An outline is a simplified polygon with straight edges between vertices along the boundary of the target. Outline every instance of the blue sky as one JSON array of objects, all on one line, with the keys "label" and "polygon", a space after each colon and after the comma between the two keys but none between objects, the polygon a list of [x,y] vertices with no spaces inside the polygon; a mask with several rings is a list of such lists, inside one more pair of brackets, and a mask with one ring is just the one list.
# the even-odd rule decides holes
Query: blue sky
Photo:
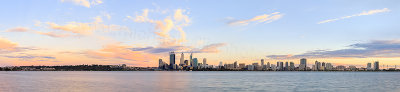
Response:
[{"label": "blue sky", "polygon": [[[216,1],[208,0],[204,1],[180,0],[128,0],[124,1],[120,0],[46,0],[37,1],[33,0],[8,0],[0,4],[0,12],[4,12],[0,15],[0,31],[0,36],[14,43],[18,43],[18,47],[25,47],[40,48],[40,51],[17,52],[7,53],[5,55],[21,55],[17,53],[30,53],[52,55],[51,53],[70,52],[76,53],[69,57],[84,57],[93,62],[83,62],[86,63],[96,63],[115,64],[107,61],[119,61],[117,63],[125,63],[142,66],[149,65],[155,65],[156,58],[166,58],[166,53],[148,53],[142,54],[153,58],[147,59],[134,59],[135,55],[131,56],[123,56],[122,61],[120,56],[114,56],[114,54],[120,52],[112,52],[113,56],[106,55],[100,57],[107,57],[99,60],[91,55],[85,55],[86,51],[97,51],[103,49],[109,45],[117,43],[123,47],[138,48],[146,47],[163,48],[170,48],[174,51],[194,51],[203,48],[204,53],[199,53],[199,58],[211,58],[213,64],[219,61],[230,62],[237,60],[248,63],[272,55],[299,55],[317,50],[330,50],[332,51],[351,48],[349,45],[360,43],[372,43],[377,40],[397,42],[400,34],[397,30],[400,29],[398,25],[400,20],[398,12],[400,8],[398,5],[399,1],[393,0],[378,1],[374,0],[328,0],[324,1],[306,0],[299,1],[285,0],[237,0],[233,1],[229,0],[222,0]],[[182,33],[175,28],[182,27],[187,41],[176,44],[172,46],[160,46],[160,39],[168,39],[154,33],[161,31],[157,27],[156,23],[149,21],[140,22],[132,20],[142,14],[145,9],[149,10],[147,19],[164,21],[164,19],[173,19],[177,10],[183,10],[183,15],[187,16],[190,21],[180,23],[188,25],[174,27],[167,33],[174,39],[179,39]],[[95,28],[90,35],[85,34],[83,35],[75,29],[67,30],[51,28],[49,22],[65,27],[69,23],[73,22],[78,23],[86,23],[96,25],[116,25],[122,30],[114,30]],[[248,20],[263,15],[268,15],[273,16],[275,12],[280,16],[267,22],[251,21],[246,24],[236,25],[232,25],[228,23]],[[58,63],[49,63],[40,61],[40,63],[30,62],[25,64],[73,64],[79,61],[70,61],[57,58]],[[376,12],[319,24],[318,23],[322,21],[360,14],[368,11],[378,11]],[[38,34],[40,32],[55,32],[74,36],[55,37]],[[22,27],[32,31],[16,32],[7,32],[12,29]],[[206,46],[219,43],[224,44],[210,50],[206,49]],[[26,63],[10,63],[8,63],[14,60],[0,62],[5,64],[12,65],[24,64]],[[102,22],[97,23],[95,19],[97,17],[101,18]],[[381,57],[365,57],[369,59],[383,58]],[[398,56],[391,56],[391,61]],[[175,19],[174,23],[179,23]],[[84,4],[85,1],[90,3]],[[277,61],[272,59],[269,61]]]}]

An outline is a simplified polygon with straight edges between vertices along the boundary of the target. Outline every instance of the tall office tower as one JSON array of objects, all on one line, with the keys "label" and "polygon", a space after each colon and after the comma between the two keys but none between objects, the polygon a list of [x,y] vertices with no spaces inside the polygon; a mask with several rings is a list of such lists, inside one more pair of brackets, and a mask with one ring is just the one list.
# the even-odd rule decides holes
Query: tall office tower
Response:
[{"label": "tall office tower", "polygon": [[316,66],[317,68],[317,70],[322,70],[321,67],[321,62],[317,62]]},{"label": "tall office tower", "polygon": [[184,64],[184,53],[183,52],[181,53],[180,64],[179,65],[183,66]]},{"label": "tall office tower", "polygon": [[376,61],[374,64],[374,70],[379,70],[379,61]]},{"label": "tall office tower", "polygon": [[206,58],[203,58],[203,64],[204,66],[207,65],[206,62]]},{"label": "tall office tower", "polygon": [[265,65],[264,64],[264,59],[261,59],[261,66]]},{"label": "tall office tower", "polygon": [[288,71],[289,69],[289,63],[287,62],[285,62],[285,70]]},{"label": "tall office tower", "polygon": [[291,71],[295,69],[294,62],[290,62],[290,67],[289,65],[290,69],[288,70],[292,70]]},{"label": "tall office tower", "polygon": [[372,70],[371,63],[367,63],[367,70]]},{"label": "tall office tower", "polygon": [[190,57],[189,61],[191,62],[189,62],[191,67],[192,65],[193,67],[193,62],[192,53],[191,52]]},{"label": "tall office tower", "polygon": [[308,61],[304,58],[302,58],[301,60],[300,58],[300,62],[299,69],[302,70],[306,70],[307,68],[307,62],[305,61]]},{"label": "tall office tower", "polygon": [[219,66],[223,66],[223,62],[221,61],[220,60]]},{"label": "tall office tower", "polygon": [[173,69],[173,67],[175,63],[175,53],[174,52],[170,52],[170,69]]},{"label": "tall office tower", "polygon": [[198,64],[198,60],[199,59],[195,58],[193,60],[193,68],[196,69],[197,69]]},{"label": "tall office tower", "polygon": [[325,70],[326,67],[325,62],[322,62],[322,65],[321,69],[324,70]]},{"label": "tall office tower", "polygon": [[280,61],[279,66],[280,70],[284,70],[283,66],[284,66],[282,61],[281,63]]},{"label": "tall office tower", "polygon": [[276,65],[278,71],[279,69],[280,71],[279,66],[280,68],[280,62],[278,61]]},{"label": "tall office tower", "polygon": [[163,59],[159,59],[159,69],[163,69],[164,65],[163,67],[164,64],[162,60]]},{"label": "tall office tower", "polygon": [[315,67],[314,70],[319,70],[318,63],[320,62],[316,61],[315,60],[315,65],[314,63]]},{"label": "tall office tower", "polygon": [[267,62],[266,69],[269,70],[270,68],[271,67],[269,62]]},{"label": "tall office tower", "polygon": [[321,62],[318,62],[318,69],[321,70],[322,70],[322,66]]},{"label": "tall office tower", "polygon": [[260,66],[261,70],[265,69],[264,59],[261,59],[261,66],[260,64],[261,68]]},{"label": "tall office tower", "polygon": [[238,68],[238,65],[237,61],[235,61],[233,66],[234,68]]}]

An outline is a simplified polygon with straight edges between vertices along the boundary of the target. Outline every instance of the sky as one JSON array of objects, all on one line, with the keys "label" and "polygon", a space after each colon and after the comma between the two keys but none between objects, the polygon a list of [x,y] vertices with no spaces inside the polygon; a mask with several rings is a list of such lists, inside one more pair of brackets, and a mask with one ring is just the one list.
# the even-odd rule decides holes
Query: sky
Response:
[{"label": "sky", "polygon": [[0,61],[0,66],[45,65],[115,64],[125,64],[132,66],[152,67],[158,65],[158,59],[162,59],[169,63],[169,52],[173,51],[177,52],[177,64],[179,60],[181,51],[185,53],[185,59],[189,59],[189,53],[193,53],[194,57],[201,59],[207,58],[207,64],[216,65],[220,62],[227,63],[236,62],[250,64],[264,59],[268,62],[274,63],[278,61],[292,61],[298,64],[300,58],[308,58],[308,65],[317,60],[321,62],[330,62],[336,65],[349,65],[364,66],[369,62],[378,61],[385,65],[400,65],[400,18],[400,8],[398,0],[386,0],[382,1],[372,0],[326,0],[322,1],[308,0],[295,1],[291,0],[217,0],[203,0],[199,1],[193,0],[40,0],[7,0],[0,4]]}]

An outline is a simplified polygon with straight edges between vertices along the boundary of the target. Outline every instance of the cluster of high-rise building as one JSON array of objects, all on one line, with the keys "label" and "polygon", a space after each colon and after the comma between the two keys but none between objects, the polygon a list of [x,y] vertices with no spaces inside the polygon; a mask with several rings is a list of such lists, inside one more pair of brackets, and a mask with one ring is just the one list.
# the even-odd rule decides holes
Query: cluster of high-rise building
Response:
[{"label": "cluster of high-rise building", "polygon": [[379,65],[379,61],[375,61],[377,62],[374,62],[374,64],[372,68],[371,63],[367,63],[367,68],[365,69],[370,70],[380,70]]},{"label": "cluster of high-rise building", "polygon": [[[236,61],[230,64],[225,63],[224,65],[222,61],[221,61],[218,66],[208,65],[207,63],[207,59],[203,57],[203,62],[201,63],[200,64],[198,58],[193,58],[193,53],[190,53],[190,55],[189,60],[185,60],[184,53],[181,53],[179,61],[179,63],[176,63],[175,59],[176,57],[174,52],[170,52],[169,57],[169,61],[170,63],[168,64],[161,59],[159,59],[159,69],[162,70],[230,70],[237,71],[241,70],[254,71],[376,71],[381,70],[379,67],[379,62],[377,61],[372,64],[368,63],[366,68],[362,67],[357,68],[356,66],[351,65],[346,67],[346,66],[341,65],[335,66],[331,63],[327,62],[321,62],[317,61],[316,60],[314,64],[308,64],[312,66],[308,66],[307,61],[307,59],[305,58],[300,59],[300,63],[296,66],[294,62],[287,62],[289,61],[284,62],[278,61],[274,64],[267,62],[263,59],[261,59],[259,63],[257,62],[250,64],[246,65],[245,63],[239,63]],[[389,68],[385,70],[396,70],[396,68]]]},{"label": "cluster of high-rise building", "polygon": [[193,58],[193,53],[190,54],[189,60],[185,60],[184,55],[184,53],[181,53],[181,57],[179,63],[180,64],[176,63],[175,54],[175,52],[170,52],[169,57],[169,61],[170,63],[168,64],[161,59],[159,59],[159,69],[166,70],[192,70],[205,69],[209,69],[213,67],[212,65],[208,65],[207,63],[207,59],[205,58],[203,58],[203,62],[201,63],[200,63],[198,58]]}]

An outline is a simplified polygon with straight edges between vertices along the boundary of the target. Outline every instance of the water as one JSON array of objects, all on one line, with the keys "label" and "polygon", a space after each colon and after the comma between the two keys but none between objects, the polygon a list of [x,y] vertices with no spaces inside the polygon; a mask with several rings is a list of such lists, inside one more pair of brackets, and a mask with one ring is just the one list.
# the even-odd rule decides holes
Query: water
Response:
[{"label": "water", "polygon": [[207,92],[222,91],[229,92],[236,91],[241,92],[246,91],[255,92],[253,91],[263,92],[267,91],[272,92],[355,92],[400,92],[400,72],[260,72],[238,71],[218,71],[196,72],[161,71],[130,71],[112,72],[72,71],[51,71],[47,72],[41,71],[26,71],[8,72],[2,71],[0,74],[0,92],[72,92],[155,92]]}]

